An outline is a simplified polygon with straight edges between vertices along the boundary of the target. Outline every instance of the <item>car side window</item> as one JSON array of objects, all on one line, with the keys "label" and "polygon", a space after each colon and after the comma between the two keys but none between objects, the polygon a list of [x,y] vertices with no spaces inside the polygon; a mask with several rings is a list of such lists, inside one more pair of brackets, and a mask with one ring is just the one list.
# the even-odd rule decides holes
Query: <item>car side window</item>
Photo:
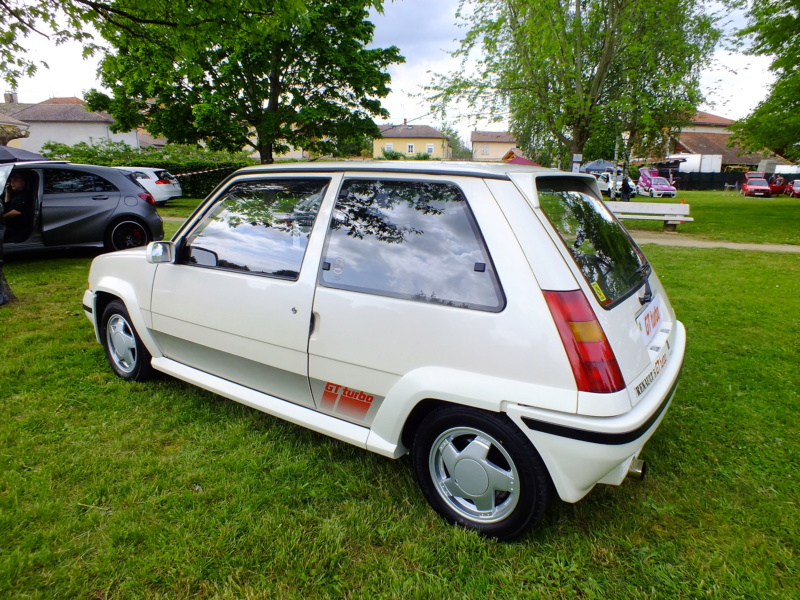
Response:
[{"label": "car side window", "polygon": [[309,236],[329,183],[330,178],[286,178],[253,180],[234,184],[222,194],[210,212],[189,235],[182,256],[182,263],[191,265],[243,272],[292,280],[298,279]]},{"label": "car side window", "polygon": [[460,188],[450,183],[402,180],[374,180],[352,179],[343,181],[327,236],[320,275],[320,284],[327,287],[464,308],[498,312],[504,308],[505,300],[493,264],[468,203]]},{"label": "car side window", "polygon": [[114,184],[99,176],[91,173],[68,169],[48,169],[44,171],[44,194],[85,193],[119,191]]}]

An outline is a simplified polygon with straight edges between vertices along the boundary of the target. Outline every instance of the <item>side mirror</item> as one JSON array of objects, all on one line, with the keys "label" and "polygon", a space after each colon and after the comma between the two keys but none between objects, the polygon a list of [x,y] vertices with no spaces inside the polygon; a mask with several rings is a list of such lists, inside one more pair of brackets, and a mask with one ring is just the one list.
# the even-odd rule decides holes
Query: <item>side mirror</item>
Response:
[{"label": "side mirror", "polygon": [[173,263],[175,259],[175,248],[173,242],[169,241],[150,242],[146,249],[146,257],[148,262],[152,264],[169,263]]}]

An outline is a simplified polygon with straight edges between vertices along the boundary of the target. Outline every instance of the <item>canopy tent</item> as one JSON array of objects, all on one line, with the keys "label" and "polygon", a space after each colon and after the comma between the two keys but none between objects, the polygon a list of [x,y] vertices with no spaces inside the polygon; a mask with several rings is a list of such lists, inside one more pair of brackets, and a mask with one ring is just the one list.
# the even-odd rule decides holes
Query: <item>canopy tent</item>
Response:
[{"label": "canopy tent", "polygon": [[615,167],[614,163],[602,159],[598,159],[581,166],[580,171],[582,172],[591,173],[600,172],[613,171]]},{"label": "canopy tent", "polygon": [[23,161],[33,161],[48,160],[44,156],[28,151],[22,149],[5,146],[0,146],[0,163],[16,162]]}]

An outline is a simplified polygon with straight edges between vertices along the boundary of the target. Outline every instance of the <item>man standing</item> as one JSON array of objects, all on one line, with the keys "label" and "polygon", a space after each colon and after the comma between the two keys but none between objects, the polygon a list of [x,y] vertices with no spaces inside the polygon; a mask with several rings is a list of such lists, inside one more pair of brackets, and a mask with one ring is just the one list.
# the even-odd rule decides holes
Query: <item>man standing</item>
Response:
[{"label": "man standing", "polygon": [[5,230],[4,243],[22,242],[29,237],[33,226],[34,210],[33,196],[29,190],[26,178],[21,174],[12,172],[6,186],[3,213],[3,219],[5,223]]}]

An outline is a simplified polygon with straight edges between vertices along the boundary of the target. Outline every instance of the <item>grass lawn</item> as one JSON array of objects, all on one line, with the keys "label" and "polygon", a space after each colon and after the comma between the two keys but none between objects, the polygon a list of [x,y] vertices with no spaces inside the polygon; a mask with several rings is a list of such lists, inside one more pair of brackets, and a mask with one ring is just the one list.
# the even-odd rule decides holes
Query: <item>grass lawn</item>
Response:
[{"label": "grass lawn", "polygon": [[[684,201],[691,206],[690,215],[696,220],[678,225],[678,232],[688,237],[697,237],[703,239],[755,243],[800,244],[800,199],[783,196],[768,198],[745,197],[738,193],[710,191],[679,191],[676,199],[652,199],[648,197],[636,197],[635,201],[674,203]],[[663,223],[659,221],[646,221],[626,220],[625,225],[632,229],[640,229],[663,230]]]},{"label": "grass lawn", "polygon": [[[20,302],[0,309],[0,395],[3,410],[0,431],[0,598],[160,599],[457,598],[665,598],[783,599],[800,597],[800,485],[800,394],[800,259],[797,255],[645,246],[647,252],[689,333],[689,348],[679,392],[662,425],[643,453],[651,468],[644,482],[628,481],[619,487],[599,486],[578,504],[554,503],[539,528],[518,543],[500,544],[449,526],[437,518],[416,487],[408,458],[392,461],[289,424],[169,378],[142,384],[125,383],[113,375],[79,306],[91,256],[13,258],[5,272]],[[736,227],[725,239],[745,241]]]}]

